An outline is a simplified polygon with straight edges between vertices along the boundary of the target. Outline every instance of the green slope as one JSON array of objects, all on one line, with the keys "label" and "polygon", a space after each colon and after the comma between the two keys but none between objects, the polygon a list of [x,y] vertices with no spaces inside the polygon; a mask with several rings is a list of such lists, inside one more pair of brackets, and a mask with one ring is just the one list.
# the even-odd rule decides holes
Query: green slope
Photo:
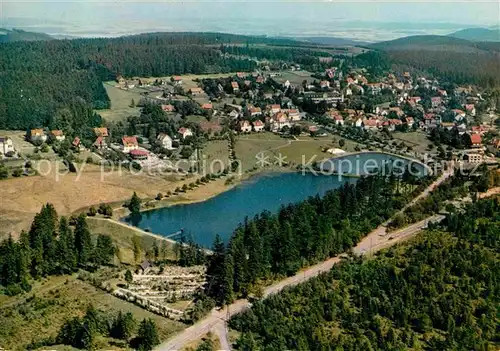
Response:
[{"label": "green slope", "polygon": [[500,42],[500,29],[476,28],[468,28],[450,34],[447,36],[462,39],[478,42]]},{"label": "green slope", "polygon": [[29,32],[17,29],[8,30],[0,27],[0,43],[12,42],[21,41],[29,41],[50,40],[54,39],[50,35],[43,33]]}]

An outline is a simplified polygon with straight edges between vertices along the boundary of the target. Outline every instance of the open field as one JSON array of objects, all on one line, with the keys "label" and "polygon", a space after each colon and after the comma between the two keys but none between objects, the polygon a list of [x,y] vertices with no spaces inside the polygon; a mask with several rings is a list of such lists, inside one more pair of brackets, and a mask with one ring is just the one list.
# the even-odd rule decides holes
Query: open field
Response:
[{"label": "open field", "polygon": [[309,83],[311,83],[314,79],[315,78],[311,78],[311,73],[306,71],[283,71],[280,76],[274,77],[273,79],[280,83],[284,83],[288,80],[293,85],[302,85],[302,83],[305,79]]},{"label": "open field", "polygon": [[281,147],[286,146],[289,141],[271,133],[255,133],[248,135],[243,135],[236,138],[235,148],[236,156],[241,162],[243,170],[245,171],[253,168],[258,160],[258,156],[261,152],[264,157],[269,156],[268,162],[273,162],[274,151]]},{"label": "open field", "polygon": [[[316,156],[315,160],[320,160],[332,155],[321,150],[325,148],[339,148],[338,141],[342,138],[338,136],[333,136],[313,138],[307,136],[294,139],[284,139],[277,135],[270,133],[261,133],[259,134],[244,135],[238,137],[235,148],[237,156],[242,162],[244,170],[250,169],[256,164],[257,156],[260,152],[269,157],[268,162],[274,162],[279,156],[285,157],[284,162],[290,163],[291,166],[301,164],[304,157],[307,163],[312,157]],[[343,148],[346,152],[353,152],[357,144],[349,140],[345,140],[345,144]],[[335,143],[332,141],[335,137]]]},{"label": "open field", "polygon": [[138,116],[140,112],[140,108],[136,107],[132,108],[130,106],[132,99],[137,104],[141,98],[140,91],[136,89],[133,89],[128,91],[115,87],[116,82],[107,82],[103,84],[110,99],[111,105],[110,109],[101,110],[95,111],[99,114],[106,120],[112,122],[125,121],[128,116]]},{"label": "open field", "polygon": [[428,151],[427,146],[432,144],[428,139],[425,133],[420,131],[413,132],[405,133],[397,132],[393,133],[394,139],[398,141],[404,141],[407,145],[412,147],[414,151],[418,152],[423,153]]},{"label": "open field", "polygon": [[210,74],[194,75],[182,75],[182,82],[183,82],[182,86],[186,92],[190,89],[193,88],[198,87],[198,83],[194,81],[197,80],[208,79],[223,78],[230,77],[236,75],[236,72],[231,73]]},{"label": "open field", "polygon": [[[0,237],[13,233],[15,238],[23,229],[28,230],[34,216],[46,202],[53,203],[59,215],[69,215],[75,211],[104,203],[114,203],[118,206],[130,198],[134,191],[142,198],[154,198],[158,192],[165,194],[169,191],[173,192],[176,187],[193,182],[196,178],[192,177],[183,180],[171,175],[160,176],[143,173],[134,175],[126,170],[105,171],[101,172],[100,166],[86,164],[78,173],[70,173],[58,176],[54,166],[59,163],[51,162],[52,171],[45,175],[8,179],[2,181],[2,201],[0,201]],[[172,203],[198,201],[208,198],[225,190],[224,180],[220,179],[207,185],[201,186],[187,193],[161,201],[161,205]]]},{"label": "open field", "polygon": [[202,158],[206,165],[206,172],[209,173],[218,172],[221,170],[221,166],[219,160],[226,166],[230,164],[229,159],[229,151],[228,142],[225,140],[216,140],[212,141],[209,141],[205,147],[202,151]]},{"label": "open field", "polygon": [[[115,297],[98,289],[87,283],[77,279],[73,276],[59,276],[50,278],[41,283],[37,284],[31,292],[23,297],[17,296],[5,301],[4,307],[0,307],[0,346],[8,350],[26,350],[29,343],[42,340],[50,336],[55,336],[66,319],[84,315],[87,308],[91,303],[97,309],[111,315],[116,315],[118,311],[133,313],[134,317],[139,321],[145,318],[151,318],[156,322],[161,340],[165,340],[174,333],[185,328],[184,324],[158,316],[130,303]],[[98,349],[104,349],[123,350],[128,348],[118,342],[109,345],[108,340],[102,339],[99,343]],[[57,348],[58,350],[65,349],[73,350],[71,347]]]}]

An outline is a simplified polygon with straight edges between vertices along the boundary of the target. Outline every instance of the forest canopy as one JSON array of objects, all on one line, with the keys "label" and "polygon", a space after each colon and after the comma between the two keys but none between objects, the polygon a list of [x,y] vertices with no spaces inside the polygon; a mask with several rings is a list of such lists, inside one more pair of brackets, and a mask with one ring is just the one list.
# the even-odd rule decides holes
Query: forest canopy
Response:
[{"label": "forest canopy", "polygon": [[373,259],[363,260],[354,257],[334,267],[330,272],[253,304],[252,309],[235,316],[230,320],[230,327],[242,332],[237,343],[237,350],[400,350],[404,349],[421,350],[498,350],[500,319],[497,311],[500,304],[500,259],[498,247],[500,216],[500,203],[498,198],[482,200],[468,207],[464,214],[455,214],[448,216],[446,228],[452,232],[438,231],[426,231],[408,244],[393,247]]}]

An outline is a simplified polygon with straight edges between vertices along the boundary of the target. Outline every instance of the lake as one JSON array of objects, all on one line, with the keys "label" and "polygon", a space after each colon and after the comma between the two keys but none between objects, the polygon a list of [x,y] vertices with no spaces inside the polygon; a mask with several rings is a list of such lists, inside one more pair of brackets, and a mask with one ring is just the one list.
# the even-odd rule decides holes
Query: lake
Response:
[{"label": "lake", "polygon": [[[167,236],[183,229],[186,235],[191,235],[196,243],[208,248],[212,245],[216,234],[220,234],[223,239],[227,241],[238,224],[243,222],[246,216],[250,218],[265,210],[276,213],[282,205],[299,202],[311,196],[324,194],[329,190],[338,188],[346,182],[354,183],[358,178],[322,175],[316,175],[308,173],[291,172],[293,173],[269,173],[256,176],[229,190],[205,201],[191,204],[181,204],[142,212],[141,216],[132,222],[128,216],[122,220],[152,232]],[[397,157],[380,154],[364,154],[361,162],[366,162],[368,158],[381,162],[393,160]],[[347,156],[355,163],[359,156]]]}]

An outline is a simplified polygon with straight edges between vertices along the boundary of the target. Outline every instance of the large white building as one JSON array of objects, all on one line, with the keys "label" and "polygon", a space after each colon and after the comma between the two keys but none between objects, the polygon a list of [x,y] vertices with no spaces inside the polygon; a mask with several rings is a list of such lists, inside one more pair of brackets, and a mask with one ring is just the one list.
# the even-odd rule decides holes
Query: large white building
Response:
[{"label": "large white building", "polygon": [[4,155],[5,155],[10,152],[15,152],[15,151],[12,140],[8,137],[0,137],[0,153]]}]

